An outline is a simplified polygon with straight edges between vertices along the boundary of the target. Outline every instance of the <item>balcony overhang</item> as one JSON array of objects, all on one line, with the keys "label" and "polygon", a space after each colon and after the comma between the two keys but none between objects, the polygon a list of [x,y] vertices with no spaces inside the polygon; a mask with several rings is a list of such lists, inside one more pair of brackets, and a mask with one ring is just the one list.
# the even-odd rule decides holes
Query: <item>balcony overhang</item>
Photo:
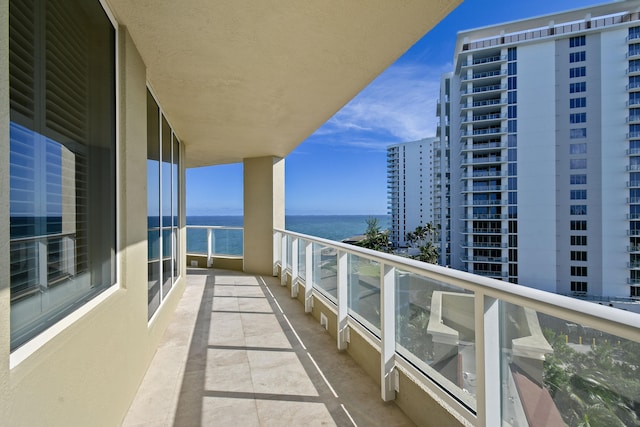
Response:
[{"label": "balcony overhang", "polygon": [[247,157],[285,156],[319,127],[454,8],[461,0],[416,0],[401,2],[346,2],[339,0],[308,2],[291,0],[242,2],[197,0],[138,2],[127,0],[107,0],[119,23],[126,26],[147,67],[147,78],[172,125],[186,146],[186,166],[191,167],[238,162]]}]

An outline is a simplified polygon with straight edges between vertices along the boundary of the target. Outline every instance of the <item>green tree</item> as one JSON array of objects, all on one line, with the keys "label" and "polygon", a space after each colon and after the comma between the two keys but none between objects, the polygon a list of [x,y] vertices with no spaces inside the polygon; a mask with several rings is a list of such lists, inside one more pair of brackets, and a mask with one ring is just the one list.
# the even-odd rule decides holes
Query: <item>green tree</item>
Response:
[{"label": "green tree", "polygon": [[371,217],[366,220],[367,226],[364,239],[359,242],[355,243],[358,246],[374,250],[385,252],[390,252],[391,247],[388,230],[381,231],[379,226],[378,219],[374,217]]},{"label": "green tree", "polygon": [[410,247],[419,249],[420,253],[412,257],[420,261],[435,264],[437,264],[439,259],[439,250],[434,243],[436,240],[437,231],[432,223],[427,223],[423,226],[418,226],[413,232],[409,232],[406,234],[406,238],[409,243]]}]

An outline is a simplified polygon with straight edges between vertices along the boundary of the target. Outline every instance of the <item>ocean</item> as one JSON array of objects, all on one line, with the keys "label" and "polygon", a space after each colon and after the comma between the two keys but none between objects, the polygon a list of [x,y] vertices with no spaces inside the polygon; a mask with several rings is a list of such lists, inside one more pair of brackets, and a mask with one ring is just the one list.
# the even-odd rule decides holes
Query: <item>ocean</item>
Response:
[{"label": "ocean", "polygon": [[[337,241],[356,235],[364,234],[367,227],[367,218],[376,217],[381,230],[390,229],[390,216],[386,215],[286,215],[285,220],[285,229],[291,231]],[[215,230],[214,234],[215,242],[215,252],[219,254],[242,255],[242,232],[238,230]],[[243,226],[243,216],[187,216],[187,226],[194,225]],[[187,229],[187,253],[207,253],[207,240],[206,229]]]}]

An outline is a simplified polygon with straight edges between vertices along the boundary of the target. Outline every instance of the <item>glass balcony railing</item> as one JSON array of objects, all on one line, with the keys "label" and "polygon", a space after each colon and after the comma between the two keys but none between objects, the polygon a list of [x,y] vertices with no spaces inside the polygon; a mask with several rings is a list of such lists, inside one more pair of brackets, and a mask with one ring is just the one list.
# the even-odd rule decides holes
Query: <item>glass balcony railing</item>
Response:
[{"label": "glass balcony railing", "polygon": [[[394,369],[410,375],[423,389],[436,396],[469,423],[475,425],[579,425],[588,419],[592,426],[601,420],[606,425],[637,425],[640,418],[640,314],[508,283],[481,276],[284,230],[274,230],[274,272],[280,267],[284,276],[291,275],[292,294],[298,283],[304,284],[305,309],[310,312],[314,296],[333,306],[337,315],[338,348],[346,349],[348,337],[358,332],[380,352],[381,392],[384,400],[394,399]],[[503,272],[485,272],[502,278]]]},{"label": "glass balcony railing", "polygon": [[243,227],[231,226],[188,225],[187,227],[187,253],[197,255],[207,255],[207,265],[211,267],[211,262],[214,256],[224,256],[243,257]]}]

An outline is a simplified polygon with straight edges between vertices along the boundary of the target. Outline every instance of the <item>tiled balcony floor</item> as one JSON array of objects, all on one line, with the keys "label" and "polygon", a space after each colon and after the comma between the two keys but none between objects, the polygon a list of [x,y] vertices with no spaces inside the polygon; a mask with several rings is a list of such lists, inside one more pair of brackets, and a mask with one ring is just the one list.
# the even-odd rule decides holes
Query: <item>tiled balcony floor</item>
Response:
[{"label": "tiled balcony floor", "polygon": [[414,426],[395,404],[381,402],[379,388],[346,353],[337,351],[335,340],[310,316],[305,314],[301,303],[290,298],[288,289],[280,286],[277,278],[247,275],[241,273],[221,270],[191,269],[188,274],[185,292],[124,422],[123,426],[331,426]]}]

